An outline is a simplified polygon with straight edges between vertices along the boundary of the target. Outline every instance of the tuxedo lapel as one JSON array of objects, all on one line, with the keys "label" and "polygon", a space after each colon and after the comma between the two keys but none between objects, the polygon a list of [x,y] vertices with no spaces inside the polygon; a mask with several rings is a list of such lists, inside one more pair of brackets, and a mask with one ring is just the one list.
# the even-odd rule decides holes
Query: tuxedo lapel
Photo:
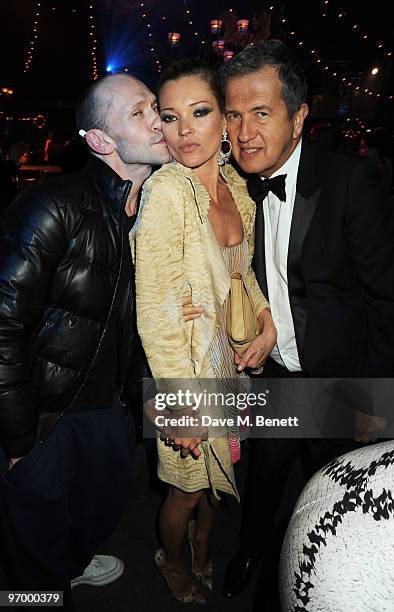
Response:
[{"label": "tuxedo lapel", "polygon": [[255,273],[257,281],[263,294],[269,299],[266,275],[265,250],[265,230],[264,219],[263,204],[259,203],[256,207],[255,226],[255,245],[254,254],[252,262],[252,267]]},{"label": "tuxedo lapel", "polygon": [[[301,257],[303,245],[311,224],[320,196],[321,188],[317,179],[316,165],[317,165],[318,148],[307,140],[303,139],[297,178],[297,187],[289,240],[287,267],[288,287],[290,303],[293,319],[298,350],[301,359],[305,334],[307,317],[304,282],[301,267]],[[255,249],[252,264],[258,283],[265,296],[269,299],[266,274],[265,249],[265,234],[263,205],[261,201],[256,207],[255,232]]]},{"label": "tuxedo lapel", "polygon": [[315,173],[317,149],[307,141],[303,142],[297,179],[297,188],[290,233],[287,263],[287,272],[289,296],[299,354],[301,359],[306,327],[307,315],[305,296],[305,288],[301,265],[301,257],[303,245],[311,225],[320,196],[321,188],[316,181]]},{"label": "tuxedo lapel", "polygon": [[296,195],[290,233],[288,253],[287,268],[288,279],[294,275],[298,275],[297,268],[300,262],[302,247],[311,224],[322,188],[318,188],[310,198],[304,198],[299,192]]}]

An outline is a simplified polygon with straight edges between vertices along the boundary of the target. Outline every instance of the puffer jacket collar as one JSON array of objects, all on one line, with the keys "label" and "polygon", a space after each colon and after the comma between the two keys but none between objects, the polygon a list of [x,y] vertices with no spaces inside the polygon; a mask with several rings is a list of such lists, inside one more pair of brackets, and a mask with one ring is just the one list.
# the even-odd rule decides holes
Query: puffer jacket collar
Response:
[{"label": "puffer jacket collar", "polygon": [[107,204],[109,204],[113,213],[118,216],[123,212],[126,201],[132,186],[132,180],[124,180],[107,164],[91,154],[90,159],[85,167],[84,171],[93,181],[102,195]]}]

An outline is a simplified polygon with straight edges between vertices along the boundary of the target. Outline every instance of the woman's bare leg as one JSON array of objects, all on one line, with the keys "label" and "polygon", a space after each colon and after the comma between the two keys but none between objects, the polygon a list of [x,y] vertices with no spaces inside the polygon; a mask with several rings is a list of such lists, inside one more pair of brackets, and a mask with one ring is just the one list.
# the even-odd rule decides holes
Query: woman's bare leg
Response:
[{"label": "woman's bare leg", "polygon": [[200,500],[204,495],[204,491],[200,491],[193,493],[186,493],[170,485],[168,493],[160,513],[160,527],[161,535],[169,569],[181,569],[186,570],[182,556],[182,549],[188,522]]},{"label": "woman's bare leg", "polygon": [[196,510],[196,521],[192,535],[192,539],[195,553],[193,569],[197,572],[203,572],[208,564],[209,556],[209,537],[211,528],[219,502],[209,491],[206,491],[199,501]]}]

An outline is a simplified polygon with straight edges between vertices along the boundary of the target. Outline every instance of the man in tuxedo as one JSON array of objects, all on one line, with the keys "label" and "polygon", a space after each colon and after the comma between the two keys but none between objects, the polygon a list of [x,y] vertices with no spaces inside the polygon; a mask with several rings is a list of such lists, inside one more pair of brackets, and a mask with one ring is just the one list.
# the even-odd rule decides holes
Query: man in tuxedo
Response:
[{"label": "man in tuxedo", "polygon": [[[270,301],[272,315],[277,331],[277,343],[265,365],[265,375],[269,377],[298,378],[392,377],[394,373],[394,241],[392,212],[379,179],[378,167],[371,161],[319,148],[302,137],[303,124],[308,113],[306,80],[302,66],[289,48],[280,41],[268,40],[249,46],[224,68],[227,128],[235,161],[248,178],[248,188],[257,205],[256,210],[254,270],[261,289]],[[351,440],[293,440],[279,439],[253,439],[244,502],[240,550],[228,565],[224,588],[225,595],[233,597],[245,587],[262,556],[273,569],[280,550],[281,534],[274,529],[290,468],[298,457],[302,459],[307,477],[327,461],[352,448]],[[371,417],[368,430],[361,436],[363,442],[371,439],[377,420]],[[293,508],[287,507],[284,513],[284,527]]]}]

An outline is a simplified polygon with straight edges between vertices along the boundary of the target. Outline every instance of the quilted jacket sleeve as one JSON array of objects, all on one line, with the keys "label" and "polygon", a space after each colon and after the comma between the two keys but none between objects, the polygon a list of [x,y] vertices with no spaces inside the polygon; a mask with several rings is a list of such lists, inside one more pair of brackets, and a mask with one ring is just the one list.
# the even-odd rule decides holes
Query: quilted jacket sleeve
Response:
[{"label": "quilted jacket sleeve", "polygon": [[66,239],[59,209],[46,186],[38,186],[24,192],[5,210],[0,222],[0,440],[10,457],[19,457],[25,455],[34,444],[38,422],[38,409],[35,401],[29,355],[30,342],[35,330],[41,319],[53,277],[60,257],[65,248]]}]

